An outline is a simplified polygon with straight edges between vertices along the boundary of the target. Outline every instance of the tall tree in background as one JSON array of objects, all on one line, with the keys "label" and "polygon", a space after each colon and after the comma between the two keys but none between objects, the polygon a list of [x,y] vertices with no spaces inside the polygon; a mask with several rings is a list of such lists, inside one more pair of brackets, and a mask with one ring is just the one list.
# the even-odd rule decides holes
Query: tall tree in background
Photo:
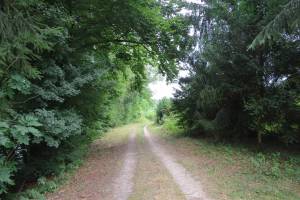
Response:
[{"label": "tall tree in background", "polygon": [[190,37],[194,38],[194,49],[191,50],[188,58],[190,66],[191,76],[181,80],[182,91],[178,91],[175,100],[175,104],[183,123],[192,130],[205,133],[214,136],[215,138],[228,137],[242,138],[256,136],[258,143],[262,143],[262,137],[274,137],[283,141],[288,144],[300,142],[299,128],[299,101],[300,79],[299,73],[300,61],[299,30],[282,34],[268,46],[261,47],[251,50],[247,49],[253,40],[267,25],[282,10],[283,5],[289,5],[291,1],[280,1],[276,0],[266,1],[257,0],[253,1],[240,0],[232,1],[219,1],[209,0],[202,4],[187,4],[187,8],[191,10],[189,17],[190,24],[193,26],[194,34]]}]

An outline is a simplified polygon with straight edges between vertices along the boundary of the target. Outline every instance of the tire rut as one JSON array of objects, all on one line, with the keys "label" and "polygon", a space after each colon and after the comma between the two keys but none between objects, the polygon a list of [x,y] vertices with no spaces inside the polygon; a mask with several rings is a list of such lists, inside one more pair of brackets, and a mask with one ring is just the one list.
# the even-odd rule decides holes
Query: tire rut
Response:
[{"label": "tire rut", "polygon": [[135,174],[137,160],[136,139],[136,134],[132,133],[129,138],[128,146],[127,151],[125,155],[124,162],[123,166],[118,176],[114,182],[114,188],[113,186],[114,195],[114,199],[117,200],[127,200],[131,193],[133,188],[133,178]]},{"label": "tire rut", "polygon": [[147,128],[148,127],[144,127],[144,133],[145,137],[149,144],[153,153],[157,156],[167,169],[172,176],[174,180],[177,184],[185,196],[186,200],[209,200],[209,199],[204,192],[200,183],[200,182],[196,181],[192,176],[183,166],[178,163],[168,154],[167,153],[159,143],[153,139],[150,133]]}]

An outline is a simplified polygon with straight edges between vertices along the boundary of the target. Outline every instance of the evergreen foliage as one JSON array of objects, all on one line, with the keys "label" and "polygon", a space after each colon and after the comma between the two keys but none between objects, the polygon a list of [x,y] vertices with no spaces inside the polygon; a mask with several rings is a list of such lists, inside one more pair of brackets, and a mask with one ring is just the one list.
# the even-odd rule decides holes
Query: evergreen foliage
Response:
[{"label": "evergreen foliage", "polygon": [[[95,133],[100,133],[110,127],[130,122],[141,117],[152,104],[150,93],[147,88],[146,66],[150,65],[157,68],[171,79],[177,74],[176,64],[183,58],[182,50],[188,45],[183,36],[188,30],[181,17],[175,16],[164,17],[165,7],[155,0],[144,1],[128,0],[109,1],[105,0],[81,0],[77,1],[63,0],[35,0],[25,1],[21,0],[9,1],[0,1],[0,155],[0,198],[8,198],[7,193],[24,190],[27,184],[34,183],[42,177],[50,177],[61,173],[71,166],[84,153],[83,149]],[[27,194],[33,196],[39,194]]]},{"label": "evergreen foliage", "polygon": [[282,10],[275,16],[273,20],[271,20],[255,38],[250,46],[252,49],[256,47],[260,44],[264,44],[266,41],[271,39],[275,37],[275,39],[278,34],[282,34],[286,33],[290,34],[293,32],[297,32],[294,34],[299,34],[300,24],[300,0],[290,0],[287,4],[283,6]]},{"label": "evergreen foliage", "polygon": [[[210,135],[217,139],[222,138],[243,138],[256,137],[259,144],[272,138],[288,144],[299,144],[300,140],[299,130],[300,112],[299,108],[300,80],[300,63],[299,28],[295,27],[299,20],[299,1],[280,1],[276,0],[264,1],[259,0],[251,1],[244,0],[228,1],[220,1],[208,0],[201,4],[186,3],[185,7],[190,10],[190,14],[186,17],[195,32],[191,35],[194,45],[187,57],[189,64],[190,76],[180,80],[181,90],[177,91],[175,99],[175,108],[180,116],[181,123],[194,132]],[[257,41],[264,41],[273,35],[276,31],[276,38],[268,45],[250,49],[248,45],[256,46]],[[293,24],[294,30],[281,32],[282,23]],[[254,43],[251,42],[257,36]]]},{"label": "evergreen foliage", "polygon": [[[60,174],[73,167],[84,154],[88,143],[97,135],[111,127],[130,122],[146,115],[148,109],[154,106],[147,86],[148,80],[146,67],[154,67],[170,81],[175,78],[183,63],[191,75],[180,80],[181,89],[177,91],[174,102],[164,99],[157,104],[157,123],[163,123],[165,115],[170,115],[170,120],[165,124],[172,130],[179,119],[182,127],[187,128],[196,133],[202,132],[217,138],[243,138],[256,137],[259,144],[272,139],[289,144],[300,144],[300,74],[299,0],[206,0],[199,4],[178,0],[167,1],[147,0],[27,0],[1,0],[0,5],[0,198],[16,199],[14,192],[23,191],[27,185],[34,183],[43,184],[47,178]],[[29,190],[24,198],[42,198],[41,194]],[[269,41],[269,45],[262,45]]]}]

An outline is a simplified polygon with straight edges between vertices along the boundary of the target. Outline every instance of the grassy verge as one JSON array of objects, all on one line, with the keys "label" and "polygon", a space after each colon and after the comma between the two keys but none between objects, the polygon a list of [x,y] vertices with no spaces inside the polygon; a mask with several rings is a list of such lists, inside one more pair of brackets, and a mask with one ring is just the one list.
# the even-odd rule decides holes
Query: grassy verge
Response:
[{"label": "grassy verge", "polygon": [[258,150],[242,144],[219,143],[213,142],[207,139],[196,139],[185,137],[181,129],[176,131],[176,126],[169,130],[167,126],[158,127],[153,125],[149,127],[153,132],[158,134],[167,139],[164,141],[179,149],[175,154],[181,155],[180,162],[195,175],[200,176],[208,193],[215,199],[227,199],[275,200],[296,200],[300,199],[300,155],[295,153],[279,151],[274,152],[266,150]]}]

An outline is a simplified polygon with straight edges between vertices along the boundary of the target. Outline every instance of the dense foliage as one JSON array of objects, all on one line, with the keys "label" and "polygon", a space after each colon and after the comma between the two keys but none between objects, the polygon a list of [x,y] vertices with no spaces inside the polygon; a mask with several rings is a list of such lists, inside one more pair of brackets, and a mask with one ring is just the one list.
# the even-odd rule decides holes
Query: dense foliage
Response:
[{"label": "dense foliage", "polygon": [[185,4],[189,12],[187,19],[192,27],[194,46],[190,51],[188,57],[190,76],[180,80],[181,90],[177,92],[175,100],[176,109],[180,115],[181,122],[191,130],[208,134],[216,138],[239,138],[256,137],[259,144],[268,138],[275,138],[288,144],[300,142],[300,70],[299,1],[291,0],[271,0],[267,1],[259,0],[227,0],[223,1],[207,0],[202,4]]},{"label": "dense foliage", "polygon": [[188,31],[182,19],[173,15],[164,4],[160,4],[154,0],[143,1],[129,0],[116,0],[112,1],[100,0],[81,0],[77,1],[65,0],[35,0],[25,1],[21,0],[9,1],[0,1],[0,121],[0,195],[5,196],[7,192],[22,191],[27,184],[34,183],[39,177],[47,177],[62,173],[82,152],[80,146],[87,143],[93,133],[102,131],[109,127],[125,123],[141,117],[146,109],[152,105],[149,92],[145,86],[147,79],[145,70],[147,66],[157,67],[161,73],[166,74],[170,79],[177,74],[176,63],[184,56],[181,50],[186,47],[187,43],[182,35]]},{"label": "dense foliage", "polygon": [[171,99],[166,98],[162,98],[164,99],[159,100],[156,106],[156,123],[159,124],[163,124],[166,117],[170,115],[172,106],[172,102]]},{"label": "dense foliage", "polygon": [[299,0],[206,0],[199,4],[177,0],[29,0],[1,0],[0,8],[0,198],[8,198],[8,193],[21,191],[33,183],[42,182],[49,177],[62,173],[84,154],[84,148],[93,136],[111,127],[130,122],[146,114],[147,109],[153,105],[148,88],[147,67],[154,67],[171,81],[176,76],[180,66],[185,66],[191,75],[180,80],[181,89],[177,93],[173,103],[166,99],[158,103],[157,114],[157,121],[162,124],[165,115],[170,115],[173,119],[167,123],[172,128],[179,117],[182,125],[197,133],[203,132],[216,138],[234,138],[256,137],[259,144],[268,138],[275,138],[288,144],[300,143],[300,75]]}]

